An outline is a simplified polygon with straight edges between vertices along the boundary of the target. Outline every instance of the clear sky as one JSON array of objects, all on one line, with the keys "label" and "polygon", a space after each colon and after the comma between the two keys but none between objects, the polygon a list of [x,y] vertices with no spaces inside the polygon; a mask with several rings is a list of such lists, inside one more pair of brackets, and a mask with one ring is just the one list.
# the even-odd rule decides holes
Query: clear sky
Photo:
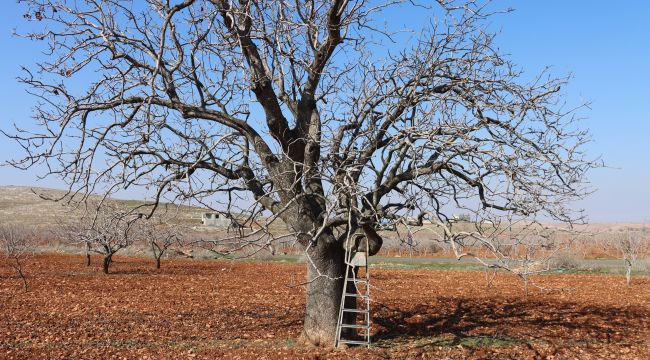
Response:
[{"label": "clear sky", "polygon": [[[590,180],[596,192],[576,207],[583,207],[592,222],[650,222],[650,79],[650,1],[531,0],[527,1],[501,0],[493,4],[501,9],[511,7],[516,10],[510,14],[494,16],[491,21],[493,28],[500,31],[497,42],[503,51],[510,54],[515,63],[532,75],[547,66],[552,66],[556,75],[573,74],[574,78],[565,90],[570,103],[591,101],[591,109],[580,113],[588,118],[583,124],[591,131],[594,141],[588,148],[593,157],[601,156],[609,167],[592,171]],[[22,7],[13,1],[3,1],[0,5],[0,76],[1,129],[9,129],[12,123],[30,124],[30,109],[34,101],[16,81],[21,65],[31,65],[36,58],[42,57],[32,43],[12,36],[13,29],[24,26]],[[61,187],[54,179],[37,181],[38,171],[23,172],[7,167],[0,167],[0,185],[24,185],[50,187]],[[0,140],[0,163],[20,154],[19,149],[3,136]],[[395,14],[389,21],[409,21],[407,14]]]}]

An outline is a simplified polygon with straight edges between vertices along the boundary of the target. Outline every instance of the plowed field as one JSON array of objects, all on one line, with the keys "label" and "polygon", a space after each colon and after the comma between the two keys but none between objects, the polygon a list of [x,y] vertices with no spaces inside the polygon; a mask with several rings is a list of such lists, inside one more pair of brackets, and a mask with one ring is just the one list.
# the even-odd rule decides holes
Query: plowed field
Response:
[{"label": "plowed field", "polygon": [[484,273],[419,270],[372,269],[374,348],[338,350],[305,347],[294,342],[301,330],[305,291],[297,284],[304,279],[304,266],[295,264],[193,260],[168,260],[160,271],[153,271],[150,260],[118,257],[110,275],[100,274],[98,258],[91,267],[86,267],[82,257],[59,255],[38,255],[26,264],[30,289],[23,293],[20,282],[5,268],[0,268],[0,358],[96,358],[100,359],[123,358],[235,358],[252,359],[303,358],[500,358],[579,358],[650,359],[650,277],[636,277],[628,288],[621,277],[594,275],[546,275],[535,280],[549,290],[542,293],[535,289],[525,298],[517,278],[499,274],[491,288],[487,288]]}]

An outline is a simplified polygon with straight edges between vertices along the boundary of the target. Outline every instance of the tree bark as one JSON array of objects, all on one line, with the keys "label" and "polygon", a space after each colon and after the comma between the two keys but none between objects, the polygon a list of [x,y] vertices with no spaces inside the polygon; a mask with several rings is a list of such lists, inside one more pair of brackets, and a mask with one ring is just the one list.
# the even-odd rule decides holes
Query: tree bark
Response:
[{"label": "tree bark", "polygon": [[91,249],[90,243],[86,243],[86,266],[90,266],[91,264],[91,257],[90,253]]},{"label": "tree bark", "polygon": [[112,261],[112,254],[111,254],[104,256],[103,265],[103,272],[104,274],[108,274],[109,272],[109,268]]},{"label": "tree bark", "polygon": [[[301,335],[301,342],[319,346],[334,347],[338,316],[345,274],[344,251],[342,246],[335,242],[333,238],[327,239],[321,239],[306,252],[309,257],[307,261],[307,300],[303,331]],[[354,291],[353,284],[350,292]]]},{"label": "tree bark", "polygon": [[156,269],[160,269],[161,267],[161,258],[159,257],[155,257],[155,263]]}]

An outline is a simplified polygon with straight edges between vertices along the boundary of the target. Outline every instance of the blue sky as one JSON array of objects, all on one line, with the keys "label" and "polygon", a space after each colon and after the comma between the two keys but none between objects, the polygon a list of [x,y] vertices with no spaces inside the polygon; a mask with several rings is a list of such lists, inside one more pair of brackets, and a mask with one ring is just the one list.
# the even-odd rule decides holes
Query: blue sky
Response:
[{"label": "blue sky", "polygon": [[565,92],[576,100],[584,99],[591,102],[591,110],[583,112],[588,118],[583,124],[590,129],[594,141],[588,149],[595,155],[601,155],[610,168],[594,170],[590,179],[597,192],[581,203],[592,221],[623,221],[650,222],[650,117],[647,107],[650,102],[650,67],[650,25],[648,21],[650,2],[636,1],[607,2],[603,1],[554,1],[528,1],[512,4],[518,10],[495,21],[501,29],[500,43],[503,49],[511,53],[513,60],[527,70],[534,71],[551,64],[558,73],[572,72],[575,77]]},{"label": "blue sky", "polygon": [[[650,222],[650,90],[650,24],[648,20],[650,1],[584,1],[538,0],[534,1],[496,1],[494,5],[500,8],[513,7],[516,11],[491,18],[492,27],[500,32],[497,42],[502,51],[511,54],[511,59],[528,73],[533,74],[550,65],[557,76],[572,73],[574,78],[565,90],[568,103],[591,102],[591,109],[580,113],[588,118],[582,124],[590,130],[594,141],[588,148],[593,157],[601,155],[609,167],[593,171],[589,179],[597,192],[575,206],[584,208],[592,222]],[[0,58],[0,99],[3,111],[0,117],[0,127],[7,130],[11,123],[28,124],[31,120],[29,116],[34,100],[15,79],[20,72],[20,66],[30,64],[41,55],[31,42],[13,37],[12,30],[24,26],[21,7],[13,1],[3,1],[0,7],[0,48],[4,52]],[[23,172],[7,167],[0,167],[0,185],[61,186],[53,179],[37,181],[38,171]],[[19,155],[19,149],[6,138],[0,138],[0,162]],[[392,14],[390,21],[409,21],[409,14]]]}]

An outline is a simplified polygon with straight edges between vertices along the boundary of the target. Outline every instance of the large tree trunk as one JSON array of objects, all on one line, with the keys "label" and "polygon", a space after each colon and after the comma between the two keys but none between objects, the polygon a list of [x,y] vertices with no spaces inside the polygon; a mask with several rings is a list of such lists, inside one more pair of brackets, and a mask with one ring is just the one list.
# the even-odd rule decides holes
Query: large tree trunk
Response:
[{"label": "large tree trunk", "polygon": [[[320,346],[334,346],[338,316],[345,274],[344,251],[342,246],[331,239],[319,239],[316,245],[311,247],[307,252],[308,257],[307,264],[307,300],[303,332],[300,337],[302,342]],[[350,298],[349,308],[355,306],[356,302],[355,298]],[[349,291],[354,292],[354,284]]]},{"label": "large tree trunk", "polygon": [[[307,247],[307,282],[306,286],[307,294],[305,315],[303,331],[300,337],[300,342],[320,346],[331,347],[335,345],[336,331],[346,270],[345,257],[345,249],[343,245],[332,232],[324,231],[318,239],[299,238],[299,242]],[[311,229],[318,228],[313,219],[300,214],[310,213],[310,209],[295,212],[295,216],[287,216],[285,220],[290,230],[301,233],[304,237]],[[364,229],[362,235],[368,236],[370,253],[374,254],[381,248],[382,240],[374,229],[368,230]],[[344,324],[355,324],[358,314],[353,312],[345,312],[343,320]],[[357,309],[357,298],[350,296],[345,299],[345,308],[352,309]],[[342,332],[341,336],[347,339],[353,338],[356,333],[355,329],[347,328]],[[348,283],[346,293],[357,294],[357,289],[353,281]]]}]

